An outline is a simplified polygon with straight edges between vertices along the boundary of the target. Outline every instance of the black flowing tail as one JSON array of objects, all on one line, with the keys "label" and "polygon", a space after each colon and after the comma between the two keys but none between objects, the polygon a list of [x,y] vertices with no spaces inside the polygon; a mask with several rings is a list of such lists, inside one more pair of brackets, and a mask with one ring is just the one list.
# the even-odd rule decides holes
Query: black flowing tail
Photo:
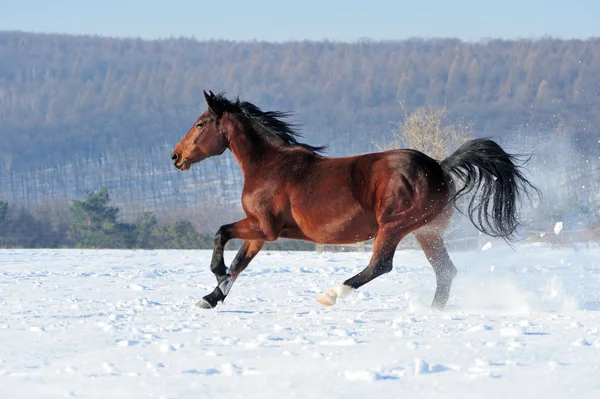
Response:
[{"label": "black flowing tail", "polygon": [[496,142],[488,139],[475,139],[467,142],[460,147],[451,155],[439,163],[446,174],[455,176],[465,184],[459,189],[451,200],[453,201],[472,192],[474,194],[469,201],[467,216],[479,231],[490,236],[511,239],[520,223],[517,204],[525,194],[529,197],[529,189],[533,190],[539,195],[540,191],[527,180],[520,169],[522,165],[517,165],[517,156],[506,153]]}]

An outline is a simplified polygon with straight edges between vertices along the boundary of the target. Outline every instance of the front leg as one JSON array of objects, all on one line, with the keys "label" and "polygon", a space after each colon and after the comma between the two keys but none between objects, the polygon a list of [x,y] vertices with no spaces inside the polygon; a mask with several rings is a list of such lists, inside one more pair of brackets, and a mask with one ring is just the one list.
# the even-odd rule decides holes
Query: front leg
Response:
[{"label": "front leg", "polygon": [[[267,235],[263,231],[253,219],[247,218],[232,224],[222,226],[215,235],[215,245],[211,262],[211,270],[214,274],[217,280],[217,286],[211,294],[205,296],[202,300],[197,303],[197,306],[204,308],[214,308],[219,301],[223,302],[236,278],[247,266],[253,258],[263,246],[266,239],[274,240],[272,234]],[[246,240],[243,246],[232,263],[230,271],[226,268],[224,261],[224,247],[228,241],[237,238]]]}]

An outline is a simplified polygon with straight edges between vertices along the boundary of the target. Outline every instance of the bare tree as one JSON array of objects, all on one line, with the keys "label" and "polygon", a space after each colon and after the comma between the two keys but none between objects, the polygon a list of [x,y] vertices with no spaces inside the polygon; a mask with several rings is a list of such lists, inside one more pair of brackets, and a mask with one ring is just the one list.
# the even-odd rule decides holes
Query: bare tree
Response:
[{"label": "bare tree", "polygon": [[451,121],[446,108],[422,107],[416,109],[409,114],[403,104],[399,102],[404,114],[404,119],[393,123],[391,130],[392,138],[380,146],[377,142],[373,143],[381,150],[404,148],[416,149],[435,159],[442,160],[463,143],[473,137],[473,125],[471,121],[465,124],[458,120]]}]

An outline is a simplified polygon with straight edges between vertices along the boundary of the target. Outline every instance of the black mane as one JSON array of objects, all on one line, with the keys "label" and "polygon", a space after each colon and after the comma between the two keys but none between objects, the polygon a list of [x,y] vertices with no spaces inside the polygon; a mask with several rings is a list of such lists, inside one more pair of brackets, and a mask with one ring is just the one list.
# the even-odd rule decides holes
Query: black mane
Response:
[{"label": "black mane", "polygon": [[296,138],[303,137],[300,133],[296,131],[296,125],[288,122],[282,119],[292,116],[290,112],[270,111],[262,111],[255,105],[247,101],[241,101],[237,96],[235,101],[231,101],[224,97],[224,93],[220,93],[214,96],[214,101],[218,102],[226,112],[240,114],[254,124],[260,126],[263,130],[280,138],[287,146],[298,146],[306,149],[314,153],[320,153],[328,147],[326,146],[312,146],[308,144],[298,142]]}]

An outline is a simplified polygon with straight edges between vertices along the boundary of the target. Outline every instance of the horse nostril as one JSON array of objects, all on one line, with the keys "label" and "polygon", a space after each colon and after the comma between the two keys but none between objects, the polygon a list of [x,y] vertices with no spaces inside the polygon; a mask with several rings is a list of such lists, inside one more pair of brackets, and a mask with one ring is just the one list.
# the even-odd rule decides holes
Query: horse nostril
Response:
[{"label": "horse nostril", "polygon": [[177,161],[179,158],[179,154],[178,154],[174,152],[171,157],[171,158],[174,162],[178,162]]}]

